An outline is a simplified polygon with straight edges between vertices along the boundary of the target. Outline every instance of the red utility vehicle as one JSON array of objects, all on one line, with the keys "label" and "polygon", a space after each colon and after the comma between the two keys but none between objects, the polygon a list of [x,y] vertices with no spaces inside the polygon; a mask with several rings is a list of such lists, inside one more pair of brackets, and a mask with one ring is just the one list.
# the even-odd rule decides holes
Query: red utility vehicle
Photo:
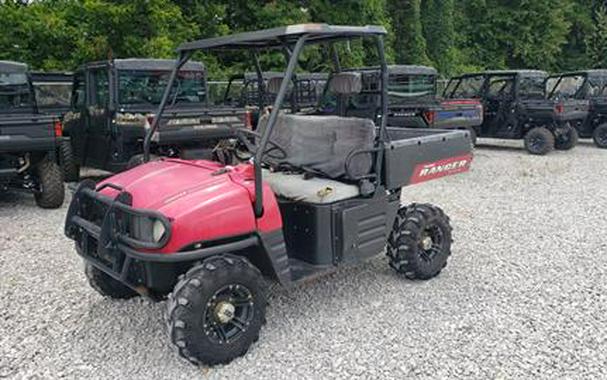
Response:
[{"label": "red utility vehicle", "polygon": [[[466,171],[472,159],[469,132],[388,128],[384,116],[377,127],[372,120],[332,115],[326,116],[288,113],[282,110],[288,88],[304,47],[324,44],[330,50],[343,40],[364,39],[374,44],[382,74],[381,87],[374,95],[381,106],[382,116],[387,114],[387,69],[383,47],[384,28],[379,26],[355,27],[305,24],[208,39],[185,44],[179,48],[180,55],[144,145],[147,160],[151,138],[159,128],[167,128],[163,114],[176,74],[195,51],[251,50],[258,65],[257,51],[281,49],[289,60],[271,111],[261,117],[256,131],[236,129],[237,140],[230,149],[237,149],[243,162],[233,163],[164,158],[146,163],[101,182],[83,181],[74,195],[67,216],[65,234],[76,242],[76,251],[85,259],[87,279],[99,293],[116,298],[126,298],[141,294],[156,298],[168,297],[168,326],[170,337],[181,355],[194,363],[222,364],[244,354],[256,339],[265,320],[266,300],[265,277],[288,286],[366,259],[387,250],[389,262],[396,272],[410,279],[430,279],[444,268],[451,251],[452,231],[449,219],[440,208],[426,204],[401,205],[401,186]],[[339,104],[362,89],[360,74],[341,72],[337,55],[333,55],[335,71],[331,76],[330,90],[337,95]]]}]

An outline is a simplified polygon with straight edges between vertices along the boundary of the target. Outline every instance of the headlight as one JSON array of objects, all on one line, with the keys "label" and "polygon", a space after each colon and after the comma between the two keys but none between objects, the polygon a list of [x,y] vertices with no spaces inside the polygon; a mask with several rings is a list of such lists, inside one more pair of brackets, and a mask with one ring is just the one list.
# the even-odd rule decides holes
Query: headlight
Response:
[{"label": "headlight", "polygon": [[154,242],[158,243],[162,240],[166,233],[166,229],[163,223],[159,220],[155,220],[153,224],[152,235]]}]

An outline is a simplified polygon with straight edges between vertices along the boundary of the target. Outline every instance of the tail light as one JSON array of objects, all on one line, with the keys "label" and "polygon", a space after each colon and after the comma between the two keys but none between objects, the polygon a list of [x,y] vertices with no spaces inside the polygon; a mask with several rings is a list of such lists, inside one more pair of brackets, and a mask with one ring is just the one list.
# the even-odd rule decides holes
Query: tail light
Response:
[{"label": "tail light", "polygon": [[54,126],[54,131],[55,137],[62,137],[63,135],[63,130],[62,123],[59,121],[55,121]]},{"label": "tail light", "polygon": [[564,105],[561,103],[560,103],[555,106],[555,112],[558,114],[562,114],[564,111]]},{"label": "tail light", "polygon": [[154,122],[154,117],[153,115],[149,115],[146,117],[146,121],[145,128],[147,129],[151,128]]},{"label": "tail light", "polygon": [[245,127],[248,129],[252,130],[253,128],[253,114],[251,110],[246,110],[245,113],[244,117]]},{"label": "tail light", "polygon": [[426,120],[428,124],[433,124],[436,118],[436,111],[424,111],[423,114],[424,119]]}]

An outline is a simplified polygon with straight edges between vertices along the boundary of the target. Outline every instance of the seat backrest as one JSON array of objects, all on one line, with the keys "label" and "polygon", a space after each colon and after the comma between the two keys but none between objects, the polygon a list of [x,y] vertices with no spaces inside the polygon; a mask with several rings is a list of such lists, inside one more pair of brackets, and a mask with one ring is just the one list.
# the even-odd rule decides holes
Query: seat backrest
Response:
[{"label": "seat backrest", "polygon": [[272,77],[267,81],[266,88],[266,92],[269,94],[273,95],[277,95],[278,93],[283,80],[283,76],[275,76],[277,77]]},{"label": "seat backrest", "polygon": [[330,79],[328,87],[329,92],[333,93],[336,97],[337,101],[337,114],[340,116],[347,116],[347,106],[349,101],[349,97],[358,94],[362,91],[362,77],[360,73],[356,72],[341,72],[333,75]]},{"label": "seat backrest", "polygon": [[[375,137],[375,125],[371,120],[358,118],[347,118],[336,116],[320,116],[298,115],[279,113],[276,124],[270,138],[286,150],[286,158],[280,160],[267,158],[270,163],[274,165],[287,164],[293,167],[318,173],[333,179],[341,178],[352,179],[371,173],[373,165],[372,154],[368,153],[357,155],[351,158],[346,173],[346,162],[352,153],[356,151],[373,149]],[[264,133],[269,116],[265,115],[260,120],[258,126],[260,132]]]}]

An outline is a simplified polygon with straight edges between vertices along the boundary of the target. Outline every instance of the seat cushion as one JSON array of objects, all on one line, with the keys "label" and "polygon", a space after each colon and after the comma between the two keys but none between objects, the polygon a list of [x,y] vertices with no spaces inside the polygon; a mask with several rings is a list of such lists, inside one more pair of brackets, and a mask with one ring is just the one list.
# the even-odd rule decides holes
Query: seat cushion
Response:
[{"label": "seat cushion", "polygon": [[263,169],[263,179],[272,189],[276,195],[290,200],[318,204],[326,204],[356,197],[360,194],[358,186],[343,183],[333,180],[315,177],[306,180],[302,174],[295,174],[279,172],[273,172]]},{"label": "seat cushion", "polygon": [[[295,115],[280,113],[270,138],[285,149],[286,157],[282,159],[267,159],[270,163],[276,165],[285,164],[308,171],[315,172],[332,179],[342,178],[346,177],[346,162],[353,151],[368,150],[374,148],[375,128],[374,123],[368,119],[327,116]],[[349,174],[353,177],[363,176],[371,171],[373,163],[371,154],[357,154],[349,163]],[[265,130],[268,119],[266,114],[259,120],[258,129],[262,134]]]}]

